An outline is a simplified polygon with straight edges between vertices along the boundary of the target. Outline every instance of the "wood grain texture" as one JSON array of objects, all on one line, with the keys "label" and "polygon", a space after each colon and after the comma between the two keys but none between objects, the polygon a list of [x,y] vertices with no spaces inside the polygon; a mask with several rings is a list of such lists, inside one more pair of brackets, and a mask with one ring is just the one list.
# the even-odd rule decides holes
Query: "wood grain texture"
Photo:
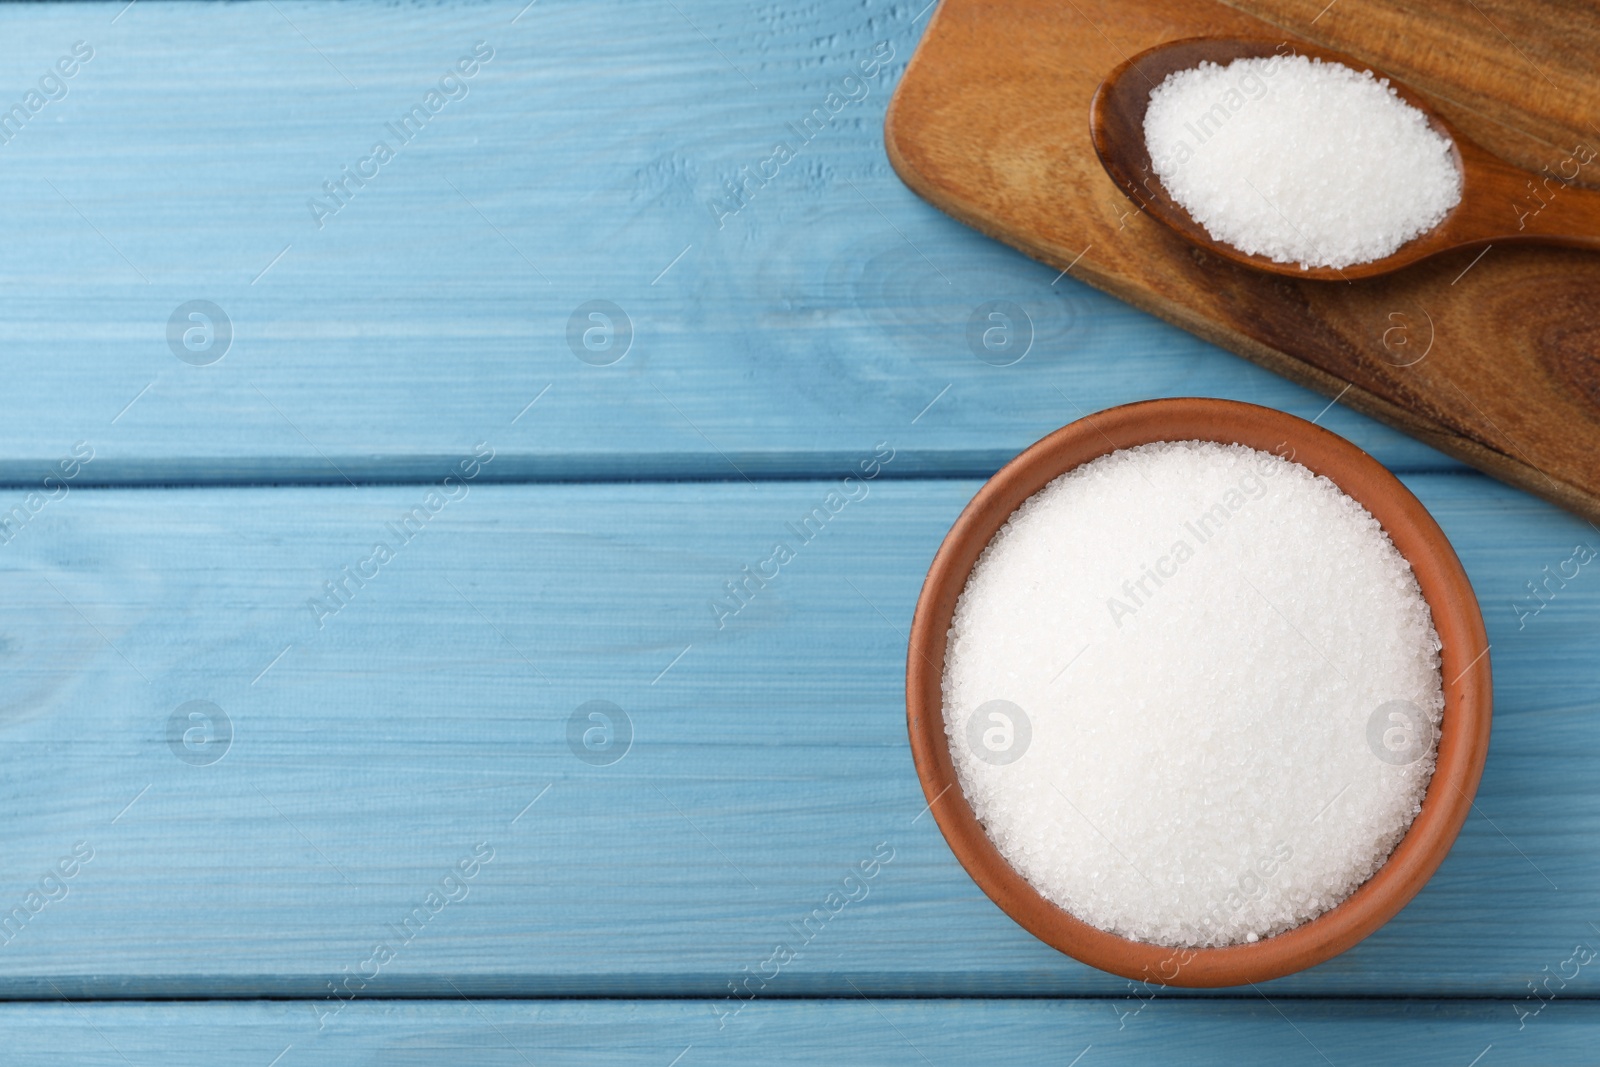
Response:
[{"label": "wood grain texture", "polygon": [[[495,850],[462,899],[440,908],[364,989],[364,996],[595,995],[726,996],[881,845],[894,851],[866,897],[832,917],[764,996],[1128,994],[1126,983],[1057,954],[1012,924],[972,885],[928,817],[907,750],[903,708],[904,633],[931,553],[977,485],[974,481],[874,482],[719,630],[710,602],[781,539],[839,483],[476,487],[445,507],[331,617],[306,606],[425,496],[421,487],[80,491],[53,505],[4,549],[0,809],[7,826],[0,918],[11,912],[78,840],[95,849],[61,900],[47,904],[0,948],[0,996],[327,997],[328,984],[358,971],[480,842]],[[1475,812],[1439,873],[1406,911],[1349,954],[1267,988],[1272,995],[1518,996],[1581,941],[1600,945],[1600,783],[1592,772],[1600,740],[1594,636],[1600,587],[1592,562],[1520,627],[1516,606],[1593,531],[1549,506],[1476,475],[1420,475],[1407,480],[1452,538],[1484,605],[1496,673],[1496,731]],[[595,699],[617,703],[633,722],[632,750],[611,767],[586,764],[569,749],[568,720]],[[213,765],[191,765],[174,754],[170,716],[191,700],[214,701],[232,721],[232,747]],[[1587,970],[1569,993],[1594,991]]]},{"label": "wood grain texture", "polygon": [[[1046,1],[949,0],[941,6],[899,88],[886,125],[889,154],[906,183],[955,217],[1156,314],[1382,419],[1482,469],[1592,518],[1600,516],[1600,471],[1591,460],[1600,440],[1600,390],[1595,389],[1595,337],[1600,334],[1600,257],[1582,252],[1521,246],[1447,255],[1386,278],[1333,284],[1260,275],[1200,251],[1140,212],[1104,174],[1090,145],[1086,110],[1098,82],[1128,56],[1165,41],[1204,35],[1299,40],[1301,4],[1272,5],[1276,26],[1218,3],[1088,3],[1068,8]],[[1447,94],[1493,65],[1449,56],[1461,18],[1418,7],[1370,20],[1346,13],[1324,42],[1378,66],[1402,50],[1414,58],[1399,74],[1424,92],[1439,84]],[[1440,101],[1447,118],[1485,145],[1505,144],[1496,122],[1545,138],[1543,164],[1557,170],[1579,143],[1597,144],[1594,128],[1569,121],[1599,105],[1586,54],[1548,45],[1536,50],[1550,69],[1566,64],[1566,81],[1527,94],[1540,122],[1509,104],[1483,112]],[[1494,52],[1499,67],[1519,67],[1519,76],[1498,72],[1465,96],[1477,99],[1535,79],[1532,60],[1503,37]],[[1561,36],[1575,20],[1579,40],[1596,36],[1595,19],[1529,15],[1517,28]],[[1489,28],[1479,20],[1469,40],[1485,49]],[[1559,195],[1543,211],[1552,217],[1563,209]]]},{"label": "wood grain texture", "polygon": [[756,1003],[719,1031],[711,1003],[700,1001],[514,1001],[358,1002],[320,1032],[302,1005],[288,1003],[29,1005],[0,1006],[0,1024],[16,1062],[47,1062],[99,1067],[160,1062],[171,1067],[263,1067],[281,1055],[280,1067],[439,1067],[466,1062],[494,1067],[611,1067],[865,1063],[910,1067],[992,1063],[999,1057],[1023,1063],[1142,1065],[1182,1056],[1182,1063],[1220,1067],[1332,1062],[1404,1067],[1420,1063],[1528,1065],[1587,1062],[1600,1029],[1600,1008],[1588,1003],[1553,1004],[1520,1031],[1510,1003],[1264,1001],[1258,998],[1205,1004],[1149,1002],[1136,1016],[1137,1002],[1097,1000],[844,1000]]},{"label": "wood grain texture", "polygon": [[1284,30],[1335,49],[1358,41],[1372,62],[1428,92],[1453,121],[1470,130],[1474,139],[1505,159],[1535,171],[1562,159],[1576,142],[1593,143],[1597,118],[1592,73],[1594,50],[1600,46],[1600,28],[1591,5],[1573,0],[1534,4],[1503,0],[1342,0],[1224,0],[1227,4]]},{"label": "wood grain texture", "polygon": [[[19,97],[78,39],[96,50],[69,87],[0,148],[8,192],[0,201],[0,369],[0,483],[28,483],[81,439],[98,449],[84,477],[100,484],[359,482],[434,478],[476,441],[492,441],[501,457],[488,477],[540,480],[826,475],[891,434],[904,451],[894,474],[987,475],[1028,444],[1086,411],[1158,395],[1222,395],[1316,416],[1325,401],[954,224],[907,192],[884,159],[880,126],[890,91],[926,22],[922,4],[861,5],[831,0],[791,15],[727,0],[692,4],[543,1],[512,23],[523,3],[309,3],[236,4],[119,3],[0,6],[0,99]],[[320,229],[307,203],[368,150],[479,39],[493,44],[494,59]],[[752,184],[739,211],[725,184],[758,165],[884,41],[895,55],[766,186]],[[568,346],[567,325],[579,305],[598,298],[622,307],[635,333],[629,353],[611,367],[582,363]],[[168,348],[167,321],[183,302],[216,302],[233,324],[230,351],[209,367],[184,363]],[[969,320],[989,301],[1009,301],[1031,320],[1032,350],[1013,366],[990,366],[969,344]],[[1458,464],[1340,406],[1323,420],[1396,468],[1441,470]]]}]

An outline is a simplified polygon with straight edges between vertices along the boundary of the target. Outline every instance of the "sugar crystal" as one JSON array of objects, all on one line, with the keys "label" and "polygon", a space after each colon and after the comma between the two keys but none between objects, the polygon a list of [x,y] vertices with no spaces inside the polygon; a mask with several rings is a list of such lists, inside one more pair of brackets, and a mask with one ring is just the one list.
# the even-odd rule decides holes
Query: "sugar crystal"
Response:
[{"label": "sugar crystal", "polygon": [[962,791],[1003,857],[1043,895],[1087,923],[1135,940],[1173,946],[1213,946],[1255,941],[1304,923],[1338,904],[1379,869],[1411,824],[1431,778],[1443,706],[1439,639],[1413,570],[1372,515],[1330,481],[1285,458],[1237,445],[1186,440],[1121,449],[1060,476],[1021,505],[982,553],[958,602],[950,631],[943,685],[945,726]]},{"label": "sugar crystal", "polygon": [[1339,268],[1383,258],[1439,223],[1460,200],[1462,182],[1449,139],[1432,129],[1422,112],[1400,98],[1387,81],[1340,64],[1294,56],[1238,59],[1225,66],[1209,62],[1170,74],[1152,90],[1143,130],[1154,170],[1168,193],[1216,240],[1275,262]]}]

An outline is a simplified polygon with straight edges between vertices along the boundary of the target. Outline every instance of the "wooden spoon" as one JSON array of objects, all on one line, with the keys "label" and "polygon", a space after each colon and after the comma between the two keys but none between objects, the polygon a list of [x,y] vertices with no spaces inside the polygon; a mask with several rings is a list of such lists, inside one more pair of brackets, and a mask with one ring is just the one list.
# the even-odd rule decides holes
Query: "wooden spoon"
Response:
[{"label": "wooden spoon", "polygon": [[1097,88],[1090,110],[1092,140],[1102,165],[1121,190],[1143,210],[1195,244],[1227,260],[1256,269],[1301,278],[1348,281],[1387,273],[1444,252],[1494,243],[1531,242],[1600,250],[1600,193],[1571,183],[1583,166],[1595,160],[1595,150],[1581,146],[1541,172],[1528,171],[1504,161],[1462,135],[1419,94],[1390,78],[1390,83],[1404,100],[1422,112],[1437,131],[1451,140],[1463,178],[1462,199],[1440,223],[1382,259],[1343,267],[1304,267],[1245,253],[1213,238],[1165,191],[1154,171],[1144,138],[1144,121],[1151,91],[1170,74],[1208,61],[1224,65],[1241,58],[1300,55],[1338,63],[1385,78],[1385,74],[1349,56],[1297,42],[1215,38],[1192,38],[1166,43],[1136,55],[1113,70]]}]

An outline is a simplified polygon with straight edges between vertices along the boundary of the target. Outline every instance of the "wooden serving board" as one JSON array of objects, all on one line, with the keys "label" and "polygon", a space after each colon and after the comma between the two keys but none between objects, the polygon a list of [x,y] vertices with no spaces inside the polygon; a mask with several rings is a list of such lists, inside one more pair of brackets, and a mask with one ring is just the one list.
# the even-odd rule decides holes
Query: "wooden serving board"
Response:
[{"label": "wooden serving board", "polygon": [[[1137,209],[1105,174],[1091,146],[1087,110],[1098,82],[1123,59],[1165,41],[1207,34],[1311,42],[1354,55],[1430,96],[1463,133],[1520,166],[1557,169],[1581,146],[1600,147],[1600,87],[1591,74],[1600,47],[1600,16],[1583,6],[1520,0],[1377,3],[1373,0],[1246,0],[1231,5],[1203,0],[943,0],[892,100],[886,123],[888,157],[909,187],[955,218],[1171,322],[1395,426],[1452,455],[1592,520],[1600,513],[1600,254],[1550,248],[1499,246],[1446,255],[1390,276],[1355,283],[1302,280],[1255,273],[1197,249]],[[1600,184],[1600,162],[1581,170],[1579,181]],[[1562,210],[1559,194],[1543,210]]]}]

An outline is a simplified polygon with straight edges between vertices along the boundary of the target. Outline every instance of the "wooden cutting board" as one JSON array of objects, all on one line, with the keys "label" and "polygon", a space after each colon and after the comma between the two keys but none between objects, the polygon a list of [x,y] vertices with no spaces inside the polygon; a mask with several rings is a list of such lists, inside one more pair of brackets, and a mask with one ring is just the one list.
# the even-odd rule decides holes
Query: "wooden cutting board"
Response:
[{"label": "wooden cutting board", "polygon": [[[888,157],[909,187],[955,218],[1151,313],[1395,426],[1468,463],[1589,518],[1600,521],[1600,253],[1504,245],[1447,255],[1387,277],[1354,283],[1301,280],[1255,273],[1200,251],[1136,209],[1104,173],[1091,146],[1087,111],[1097,83],[1124,58],[1165,41],[1200,35],[1252,36],[1315,43],[1354,55],[1430,96],[1463,132],[1514,163],[1554,171],[1581,146],[1600,149],[1600,83],[1593,74],[1600,49],[1600,15],[1582,4],[1513,0],[1333,0],[1240,0],[943,0],[897,90],[885,123]],[[1579,181],[1600,185],[1599,160],[1580,171]],[[1559,194],[1543,210],[1561,211]]]}]

